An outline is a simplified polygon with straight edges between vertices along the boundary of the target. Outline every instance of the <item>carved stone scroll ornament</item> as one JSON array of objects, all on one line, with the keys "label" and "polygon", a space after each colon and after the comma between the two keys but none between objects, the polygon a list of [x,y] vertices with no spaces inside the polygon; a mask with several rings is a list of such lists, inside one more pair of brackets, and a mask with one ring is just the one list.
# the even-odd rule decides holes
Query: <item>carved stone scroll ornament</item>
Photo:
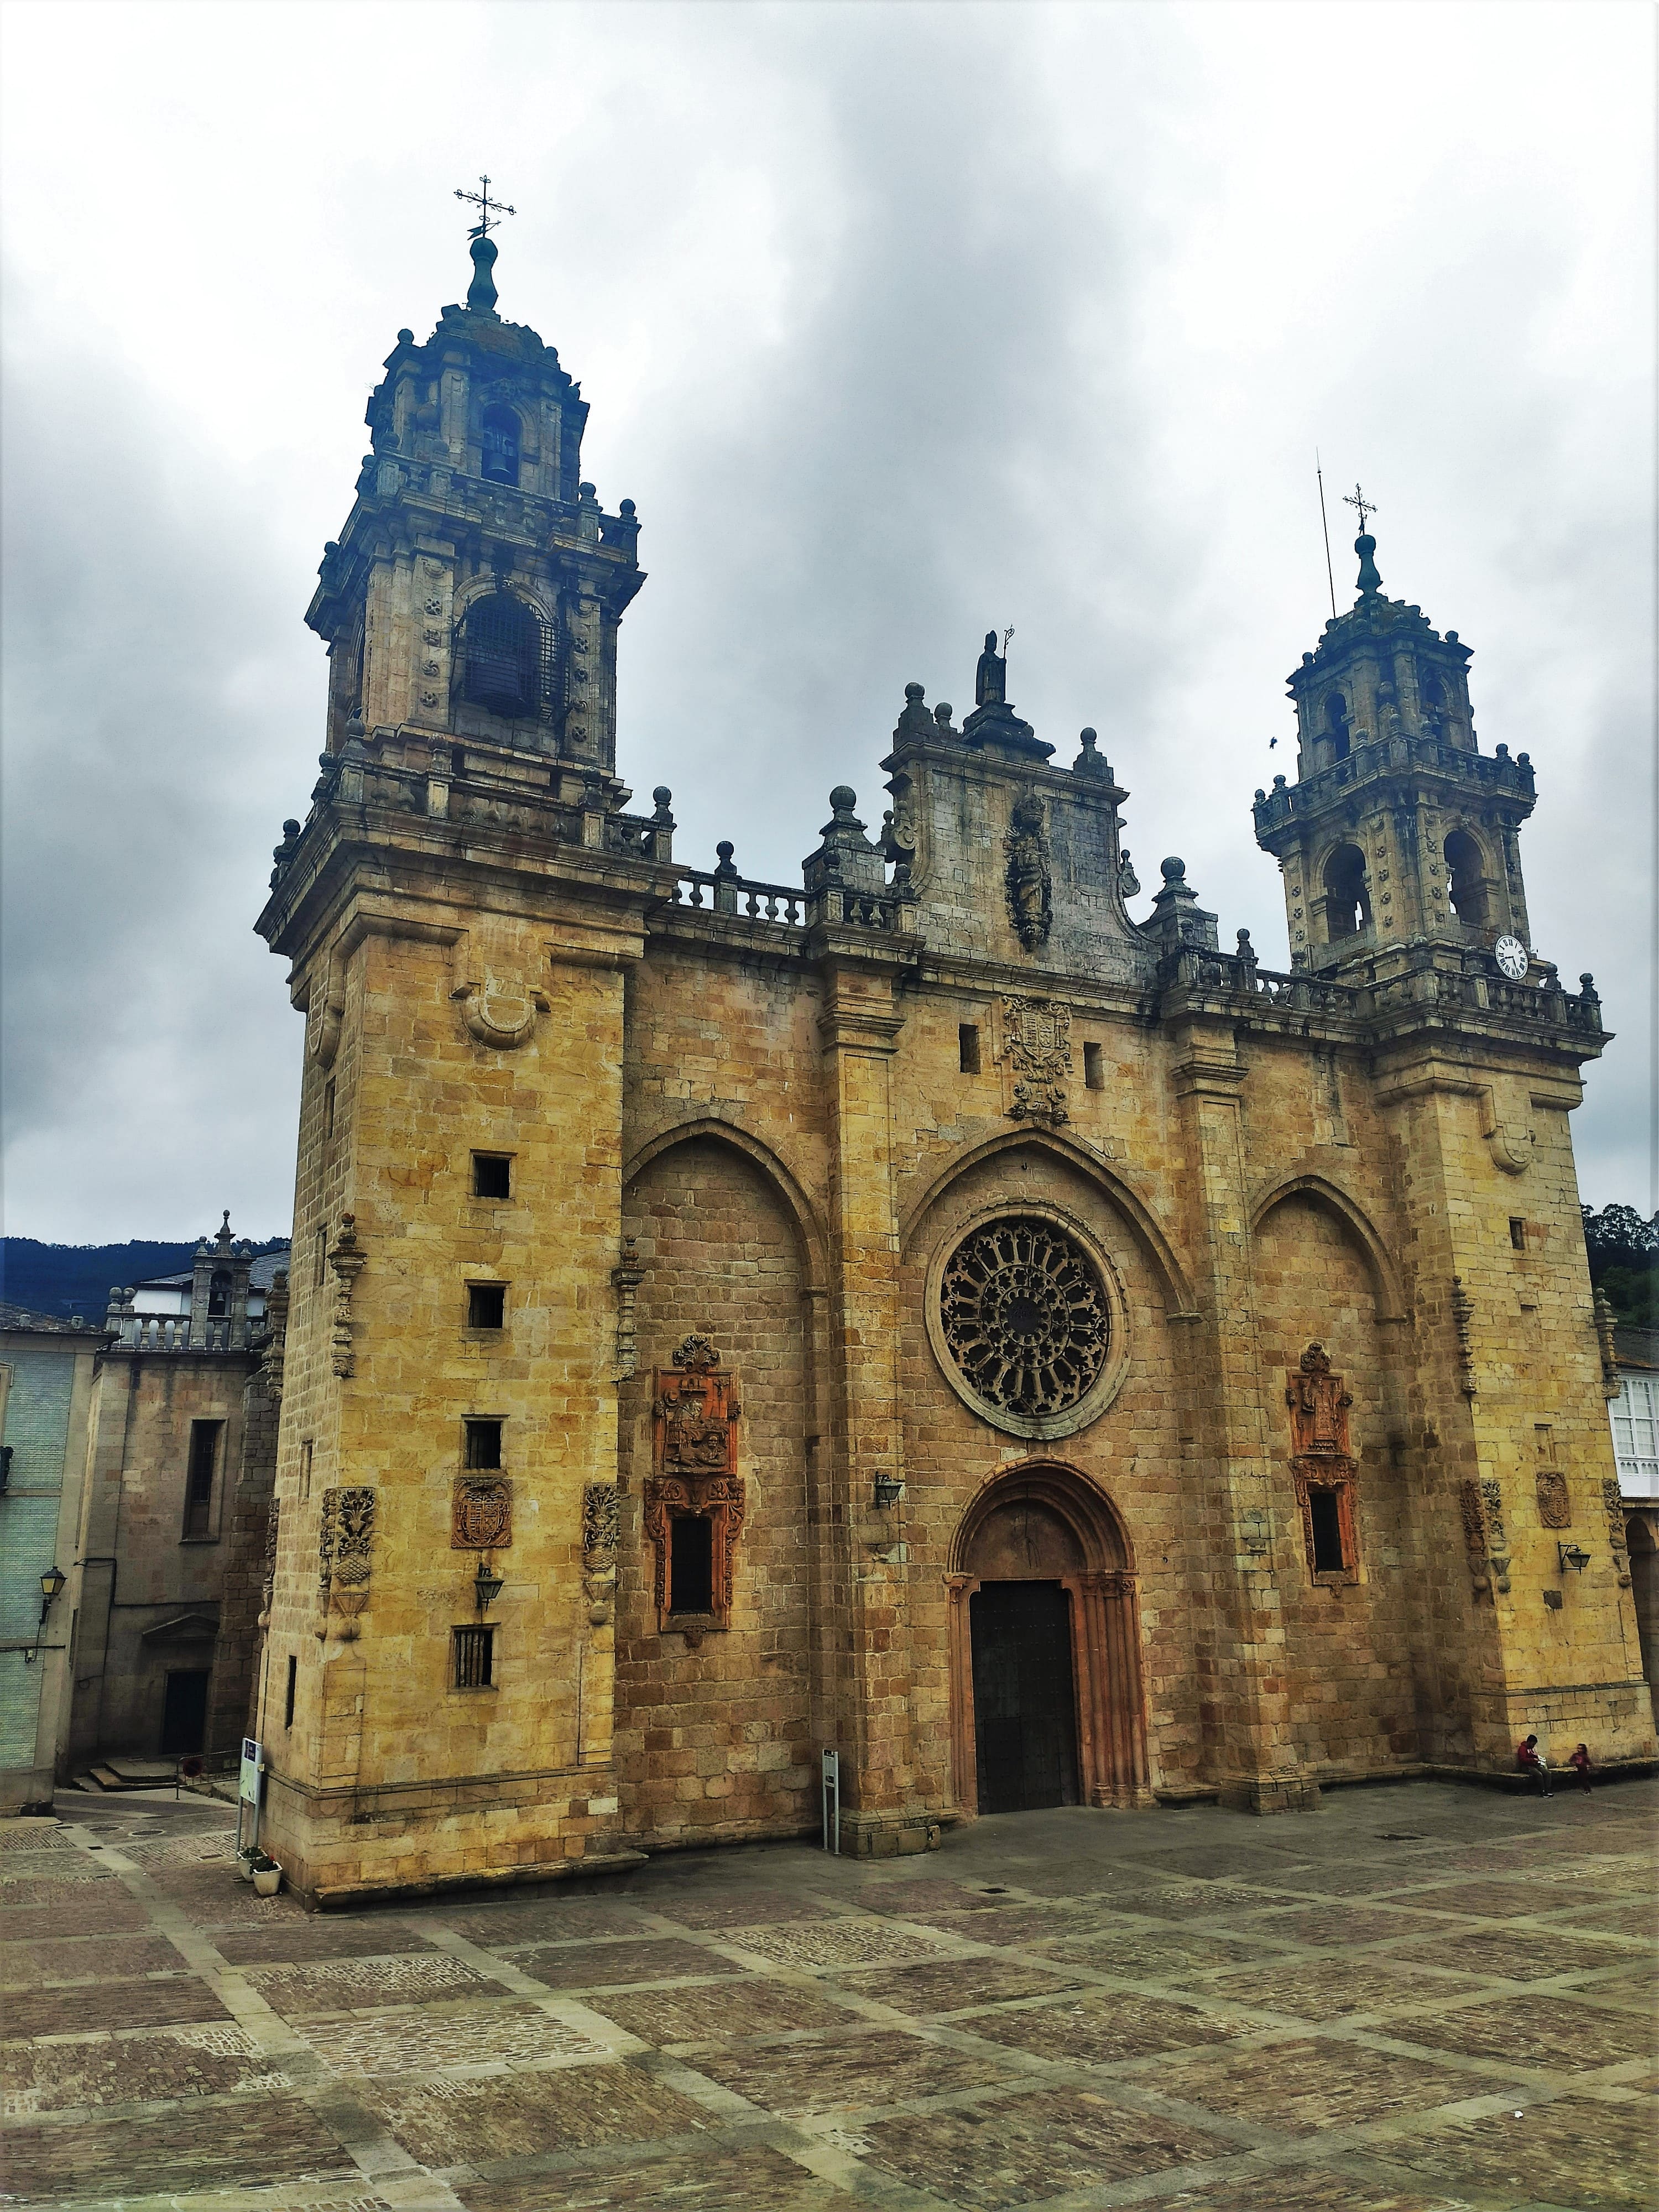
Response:
[{"label": "carved stone scroll ornament", "polygon": [[1464,1290],[1460,1276],[1453,1276],[1450,1310],[1455,1334],[1461,1389],[1470,1398],[1477,1395],[1472,1337],[1474,1303]]},{"label": "carved stone scroll ornament", "polygon": [[281,1500],[273,1497],[267,1509],[263,1559],[260,1608],[257,1625],[262,1632],[268,1629],[272,1608],[277,1563]]},{"label": "carved stone scroll ornament", "polygon": [[[673,1351],[672,1370],[655,1370],[653,1406],[653,1476],[645,1487],[644,1528],[654,1551],[653,1589],[659,1630],[679,1629],[695,1641],[707,1629],[729,1627],[734,1588],[736,1547],[746,1510],[744,1484],[736,1473],[738,1420],[741,1414],[735,1377],[720,1370],[720,1355],[708,1335],[694,1332]],[[672,1586],[672,1520],[684,1515],[707,1517],[710,1522],[711,1587],[708,1610],[691,1614],[677,1603]]]},{"label": "carved stone scroll ornament", "polygon": [[452,1498],[451,1548],[486,1552],[509,1546],[513,1540],[513,1494],[511,1480],[498,1474],[465,1474],[455,1480]]},{"label": "carved stone scroll ornament", "polygon": [[1468,1567],[1473,1589],[1479,1595],[1486,1593],[1492,1588],[1488,1561],[1487,1533],[1479,1481],[1473,1479],[1464,1480],[1461,1487],[1461,1502]]},{"label": "carved stone scroll ornament", "polygon": [[1071,1008],[1060,1002],[1033,997],[1009,996],[1001,1000],[1002,1055],[1009,1066],[1012,1079],[1012,1097],[1007,1110],[1009,1118],[1042,1122],[1058,1127],[1070,1119],[1065,1087],[1071,1071]]},{"label": "carved stone scroll ornament", "polygon": [[319,1640],[327,1635],[331,1612],[340,1619],[339,1638],[342,1642],[354,1642],[359,1634],[357,1620],[368,1601],[372,1562],[372,1547],[376,1512],[376,1491],[369,1486],[331,1487],[325,1492],[319,1534],[319,1623],[316,1632]]},{"label": "carved stone scroll ornament", "polygon": [[336,1278],[331,1334],[331,1368],[337,1377],[349,1378],[356,1372],[352,1327],[352,1304],[356,1280],[367,1261],[359,1246],[353,1213],[343,1213],[338,1234],[326,1257]]},{"label": "carved stone scroll ornament", "polygon": [[617,1292],[616,1355],[611,1380],[620,1382],[631,1378],[637,1370],[636,1298],[638,1288],[645,1277],[645,1271],[639,1261],[636,1239],[630,1236],[623,1237],[621,1264],[612,1271],[612,1283]]},{"label": "carved stone scroll ornament", "polygon": [[1622,1589],[1632,1586],[1625,1505],[1618,1479],[1604,1478],[1601,1487],[1607,1524],[1609,1542],[1619,1584]]},{"label": "carved stone scroll ornament", "polygon": [[538,1013],[549,1011],[550,1002],[541,990],[503,980],[486,968],[482,979],[462,979],[452,992],[452,998],[459,1004],[467,1032],[478,1042],[496,1049],[512,1049],[522,1044],[532,1034]]},{"label": "carved stone scroll ornament", "polygon": [[606,1626],[613,1621],[619,1532],[619,1492],[612,1484],[589,1484],[584,1490],[582,1527],[582,1559],[584,1591],[588,1601],[590,1623],[595,1626]]},{"label": "carved stone scroll ornament", "polygon": [[280,1403],[283,1386],[286,1328],[290,1301],[289,1278],[286,1270],[277,1269],[267,1297],[265,1318],[269,1333],[261,1366],[261,1384],[265,1395],[274,1406]]},{"label": "carved stone scroll ornament", "polygon": [[1042,799],[1032,791],[1020,794],[1012,809],[1011,827],[1006,838],[1006,890],[1010,916],[1024,951],[1036,951],[1047,941],[1052,925],[1052,878],[1050,858]]},{"label": "carved stone scroll ornament", "polygon": [[1481,1479],[1480,1487],[1486,1526],[1489,1559],[1497,1592],[1509,1593],[1510,1556],[1507,1539],[1501,1480],[1495,1478]]}]

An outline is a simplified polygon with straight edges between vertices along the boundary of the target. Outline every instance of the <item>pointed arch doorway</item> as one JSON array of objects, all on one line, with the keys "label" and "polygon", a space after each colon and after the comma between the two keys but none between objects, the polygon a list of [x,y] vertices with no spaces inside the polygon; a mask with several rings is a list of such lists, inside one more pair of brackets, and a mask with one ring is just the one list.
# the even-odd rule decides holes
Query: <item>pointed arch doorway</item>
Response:
[{"label": "pointed arch doorway", "polygon": [[1076,1469],[1045,1460],[1007,1469],[983,1488],[965,1512],[953,1544],[949,1576],[953,1777],[957,1802],[969,1814],[1065,1804],[1133,1805],[1152,1802],[1136,1583],[1127,1534],[1110,1500]]}]

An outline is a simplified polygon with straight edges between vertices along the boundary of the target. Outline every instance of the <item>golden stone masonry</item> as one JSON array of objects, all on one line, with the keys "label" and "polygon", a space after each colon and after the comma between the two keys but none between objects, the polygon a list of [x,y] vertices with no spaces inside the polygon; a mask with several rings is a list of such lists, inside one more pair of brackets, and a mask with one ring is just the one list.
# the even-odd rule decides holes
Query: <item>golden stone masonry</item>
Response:
[{"label": "golden stone masonry", "polygon": [[307,615],[331,656],[326,745],[307,820],[287,824],[258,930],[287,960],[307,1028],[290,1305],[271,1363],[281,1392],[276,1550],[256,1728],[270,1761],[263,1838],[309,1900],[625,1865],[641,1850],[816,1830],[822,1750],[841,1753],[843,1849],[870,1855],[925,1849],[946,1823],[1024,1805],[1304,1807],[1345,1778],[1504,1771],[1528,1729],[1557,1757],[1585,1737],[1604,1768],[1655,1756],[1652,1712],[1602,1498],[1614,1473],[1567,1119],[1607,1036],[1590,978],[1571,992],[1529,945],[1517,836],[1534,802],[1531,762],[1477,749],[1462,643],[1384,592],[1363,528],[1359,593],[1294,672],[1298,774],[1255,794],[1255,835],[1282,869],[1293,967],[1277,974],[1218,937],[1176,859],[1139,924],[1118,786],[1090,730],[1068,767],[1014,710],[993,634],[963,720],[907,685],[877,836],[841,786],[798,888],[678,863],[669,790],[637,811],[615,768],[617,635],[641,577],[633,502],[607,514],[580,471],[586,404],[550,347],[495,313],[495,240],[476,234],[472,289],[423,344],[402,331],[368,409],[373,447]]}]

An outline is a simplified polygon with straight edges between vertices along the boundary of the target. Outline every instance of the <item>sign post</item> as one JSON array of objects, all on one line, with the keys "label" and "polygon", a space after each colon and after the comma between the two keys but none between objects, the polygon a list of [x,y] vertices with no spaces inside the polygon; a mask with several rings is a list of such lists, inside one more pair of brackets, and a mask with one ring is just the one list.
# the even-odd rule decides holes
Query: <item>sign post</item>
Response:
[{"label": "sign post", "polygon": [[840,1851],[839,1817],[840,1812],[839,1756],[836,1750],[826,1749],[822,1753],[822,1798],[823,1848],[838,1856]]},{"label": "sign post", "polygon": [[[239,1781],[236,1844],[238,1859],[250,1856],[258,1850],[261,1807],[261,1784],[264,1770],[262,1745],[255,1740],[246,1738],[242,1740]],[[244,1840],[245,1821],[250,1831]]]}]

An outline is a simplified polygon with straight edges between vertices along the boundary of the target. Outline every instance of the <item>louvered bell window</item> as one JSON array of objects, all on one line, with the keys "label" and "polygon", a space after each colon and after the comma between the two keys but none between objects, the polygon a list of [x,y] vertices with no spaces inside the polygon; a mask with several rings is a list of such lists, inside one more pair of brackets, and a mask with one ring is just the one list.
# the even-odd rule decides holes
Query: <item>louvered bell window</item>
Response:
[{"label": "louvered bell window", "polygon": [[532,611],[507,592],[497,592],[477,602],[466,617],[465,634],[465,696],[472,702],[503,715],[520,717],[536,713],[541,650],[540,626]]},{"label": "louvered bell window", "polygon": [[519,417],[509,407],[494,406],[485,410],[481,422],[482,472],[486,480],[517,486],[519,482],[520,436]]}]

